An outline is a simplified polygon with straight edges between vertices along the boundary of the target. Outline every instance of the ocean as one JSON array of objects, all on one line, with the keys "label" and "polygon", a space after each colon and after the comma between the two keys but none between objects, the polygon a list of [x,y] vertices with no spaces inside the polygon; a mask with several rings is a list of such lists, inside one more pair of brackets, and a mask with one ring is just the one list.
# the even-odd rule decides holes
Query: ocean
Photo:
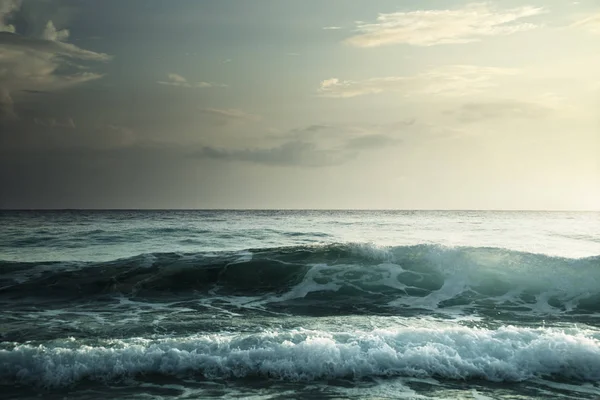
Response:
[{"label": "ocean", "polygon": [[241,399],[600,399],[600,212],[389,211],[0,211],[0,390],[2,399],[206,399],[210,398]]}]

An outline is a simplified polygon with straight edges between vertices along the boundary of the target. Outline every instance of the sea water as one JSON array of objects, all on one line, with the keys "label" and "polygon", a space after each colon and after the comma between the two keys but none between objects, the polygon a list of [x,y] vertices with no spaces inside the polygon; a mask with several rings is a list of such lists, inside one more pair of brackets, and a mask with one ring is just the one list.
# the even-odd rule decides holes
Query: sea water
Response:
[{"label": "sea water", "polygon": [[591,399],[600,397],[600,212],[369,211],[1,211],[0,216],[0,388],[3,398],[95,399],[100,398],[161,399],[247,398],[264,399],[302,398],[495,399]]}]

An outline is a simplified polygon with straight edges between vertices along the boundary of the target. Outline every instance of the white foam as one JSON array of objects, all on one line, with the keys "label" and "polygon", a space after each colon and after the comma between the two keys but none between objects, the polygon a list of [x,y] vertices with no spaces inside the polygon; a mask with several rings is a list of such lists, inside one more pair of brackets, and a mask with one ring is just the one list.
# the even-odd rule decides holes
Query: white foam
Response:
[{"label": "white foam", "polygon": [[139,257],[139,263],[138,265],[142,268],[151,268],[158,259],[155,254],[151,253],[144,253],[146,254],[141,254]]},{"label": "white foam", "polygon": [[334,282],[324,283],[319,283],[315,280],[321,275],[323,271],[328,271],[332,268],[325,264],[320,264],[316,265],[312,265],[310,270],[305,275],[302,281],[296,285],[289,291],[282,295],[278,296],[270,296],[266,302],[272,303],[275,302],[279,302],[306,297],[310,292],[331,291],[338,291],[343,285]]},{"label": "white foam", "polygon": [[296,381],[349,377],[358,378],[383,376],[438,377],[453,379],[479,378],[494,381],[520,381],[551,376],[595,382],[600,380],[600,332],[586,330],[530,329],[509,326],[494,330],[452,326],[435,328],[406,327],[365,331],[331,332],[310,330],[272,331],[255,334],[230,334],[200,335],[152,340],[139,338],[84,343],[73,339],[45,345],[21,344],[0,350],[0,383],[18,382],[49,386],[64,386],[83,379],[106,380],[142,373],[177,375],[189,372],[199,373],[209,378],[229,378],[255,376]]},{"label": "white foam", "polygon": [[[385,286],[401,290],[408,287],[399,281],[398,276],[405,271],[401,266],[388,262],[374,266],[365,267],[361,265],[351,265],[341,264],[333,266],[322,264],[311,265],[309,270],[305,275],[302,281],[293,287],[287,292],[281,295],[268,297],[263,303],[283,302],[288,300],[304,298],[310,293],[317,292],[335,292],[339,290],[345,285],[366,293],[376,294],[376,292],[369,290],[369,287]],[[350,275],[356,274],[354,278]]]},{"label": "white foam", "polygon": [[375,243],[366,243],[352,242],[347,244],[352,252],[359,255],[365,256],[371,259],[378,260],[385,262],[393,262],[395,259],[394,255],[392,251],[392,247],[374,244]]},{"label": "white foam", "polygon": [[[397,380],[391,380],[375,379],[376,385],[368,389],[369,394],[369,398],[382,399],[404,399],[408,400],[427,399],[431,399],[431,398],[417,393],[417,392],[404,384],[404,382]],[[349,398],[365,398],[365,389],[360,387],[352,387],[348,388],[342,389],[343,394]]]},{"label": "white foam", "polygon": [[251,251],[244,250],[246,251],[242,251],[236,254],[237,258],[234,263],[241,263],[250,262],[253,258],[253,253],[249,252]]},{"label": "white foam", "polygon": [[479,393],[477,390],[473,389],[471,392],[474,400],[493,400],[491,397],[485,396]]}]

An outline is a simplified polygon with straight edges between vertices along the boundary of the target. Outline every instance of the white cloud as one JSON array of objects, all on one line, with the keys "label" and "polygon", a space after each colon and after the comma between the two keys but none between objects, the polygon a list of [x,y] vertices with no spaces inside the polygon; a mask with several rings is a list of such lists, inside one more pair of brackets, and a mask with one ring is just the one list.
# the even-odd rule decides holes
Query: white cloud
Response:
[{"label": "white cloud", "polygon": [[20,9],[21,0],[0,0],[0,32],[7,32],[14,33],[15,29],[14,25],[8,23],[9,18],[13,15],[12,14]]},{"label": "white cloud", "polygon": [[338,26],[328,26],[326,27],[321,28],[324,30],[339,30],[343,29],[342,27]]},{"label": "white cloud", "polygon": [[168,75],[168,79],[172,82],[177,83],[187,83],[187,82],[186,78],[185,78],[180,75],[174,73],[170,73],[166,75]]},{"label": "white cloud", "polygon": [[455,65],[434,69],[412,76],[397,76],[374,78],[356,81],[333,78],[322,81],[318,91],[321,96],[333,98],[347,98],[370,94],[376,94],[390,91],[403,93],[407,95],[427,95],[462,96],[474,93],[496,86],[495,78],[517,74],[519,70],[501,68],[485,67],[466,65]]},{"label": "white cloud", "polygon": [[600,12],[595,14],[594,14],[580,20],[571,25],[573,27],[578,28],[594,34],[600,34]]},{"label": "white cloud", "polygon": [[202,81],[198,82],[190,82],[184,77],[178,74],[174,73],[168,73],[167,76],[168,79],[165,81],[158,81],[157,83],[162,85],[166,85],[178,87],[191,88],[202,88],[223,87],[227,87],[227,85]]},{"label": "white cloud", "polygon": [[9,33],[0,33],[0,49],[2,56],[0,60],[0,86],[10,90],[20,89],[50,90],[99,78],[103,75],[91,72],[63,73],[56,71],[62,67],[77,67],[74,60],[99,61],[106,61],[110,59],[108,55],[81,49],[71,44],[31,38]]},{"label": "white cloud", "polygon": [[12,100],[16,94],[26,90],[47,91],[60,89],[101,78],[103,74],[87,71],[81,72],[82,66],[78,61],[106,61],[110,59],[108,55],[83,49],[68,43],[26,37],[3,31],[0,35],[0,90],[3,94],[0,98],[0,102],[4,117],[15,117]]},{"label": "white cloud", "polygon": [[492,7],[487,3],[473,3],[457,9],[431,10],[423,10],[404,12],[384,13],[380,14],[374,23],[357,22],[357,34],[347,39],[346,42],[356,47],[374,47],[393,44],[406,44],[418,46],[425,46],[474,42],[485,36],[507,35],[536,28],[537,26],[531,23],[519,22],[524,18],[530,17],[542,13],[543,9],[538,7],[526,6],[504,10],[498,10]]},{"label": "white cloud", "polygon": [[53,21],[49,20],[42,34],[42,39],[53,41],[57,41],[62,42],[68,39],[70,34],[69,30],[65,29],[57,30],[53,22]]},{"label": "white cloud", "polygon": [[102,74],[89,71],[89,65],[82,65],[82,61],[91,62],[103,62],[112,59],[109,55],[84,49],[72,44],[64,42],[70,37],[67,29],[57,30],[52,20],[48,20],[40,37],[29,37],[18,34],[14,25],[8,23],[20,13],[21,0],[0,0],[0,113],[3,120],[17,119],[17,114],[14,109],[14,100],[24,91],[45,91],[54,90],[101,78]]}]

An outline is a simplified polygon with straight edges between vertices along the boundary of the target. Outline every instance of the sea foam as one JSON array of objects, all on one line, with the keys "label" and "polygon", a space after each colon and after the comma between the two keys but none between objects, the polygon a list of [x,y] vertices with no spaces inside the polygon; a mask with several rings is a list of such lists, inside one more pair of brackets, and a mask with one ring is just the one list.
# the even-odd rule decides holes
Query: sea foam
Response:
[{"label": "sea foam", "polygon": [[226,378],[245,378],[308,381],[336,378],[359,379],[369,377],[401,376],[422,378],[433,377],[448,379],[483,379],[491,381],[520,381],[542,378],[561,378],[597,382],[600,378],[600,333],[595,331],[542,328],[535,329],[506,326],[496,330],[458,326],[439,327],[407,327],[367,331],[333,332],[310,330],[281,330],[252,334],[221,334],[152,339],[137,338],[88,342],[73,339],[50,342],[44,345],[3,343],[0,353],[0,383],[5,384],[30,384],[38,386],[58,387],[72,384],[85,379],[107,382],[145,374],[160,374],[172,376],[195,374],[211,379]]}]

